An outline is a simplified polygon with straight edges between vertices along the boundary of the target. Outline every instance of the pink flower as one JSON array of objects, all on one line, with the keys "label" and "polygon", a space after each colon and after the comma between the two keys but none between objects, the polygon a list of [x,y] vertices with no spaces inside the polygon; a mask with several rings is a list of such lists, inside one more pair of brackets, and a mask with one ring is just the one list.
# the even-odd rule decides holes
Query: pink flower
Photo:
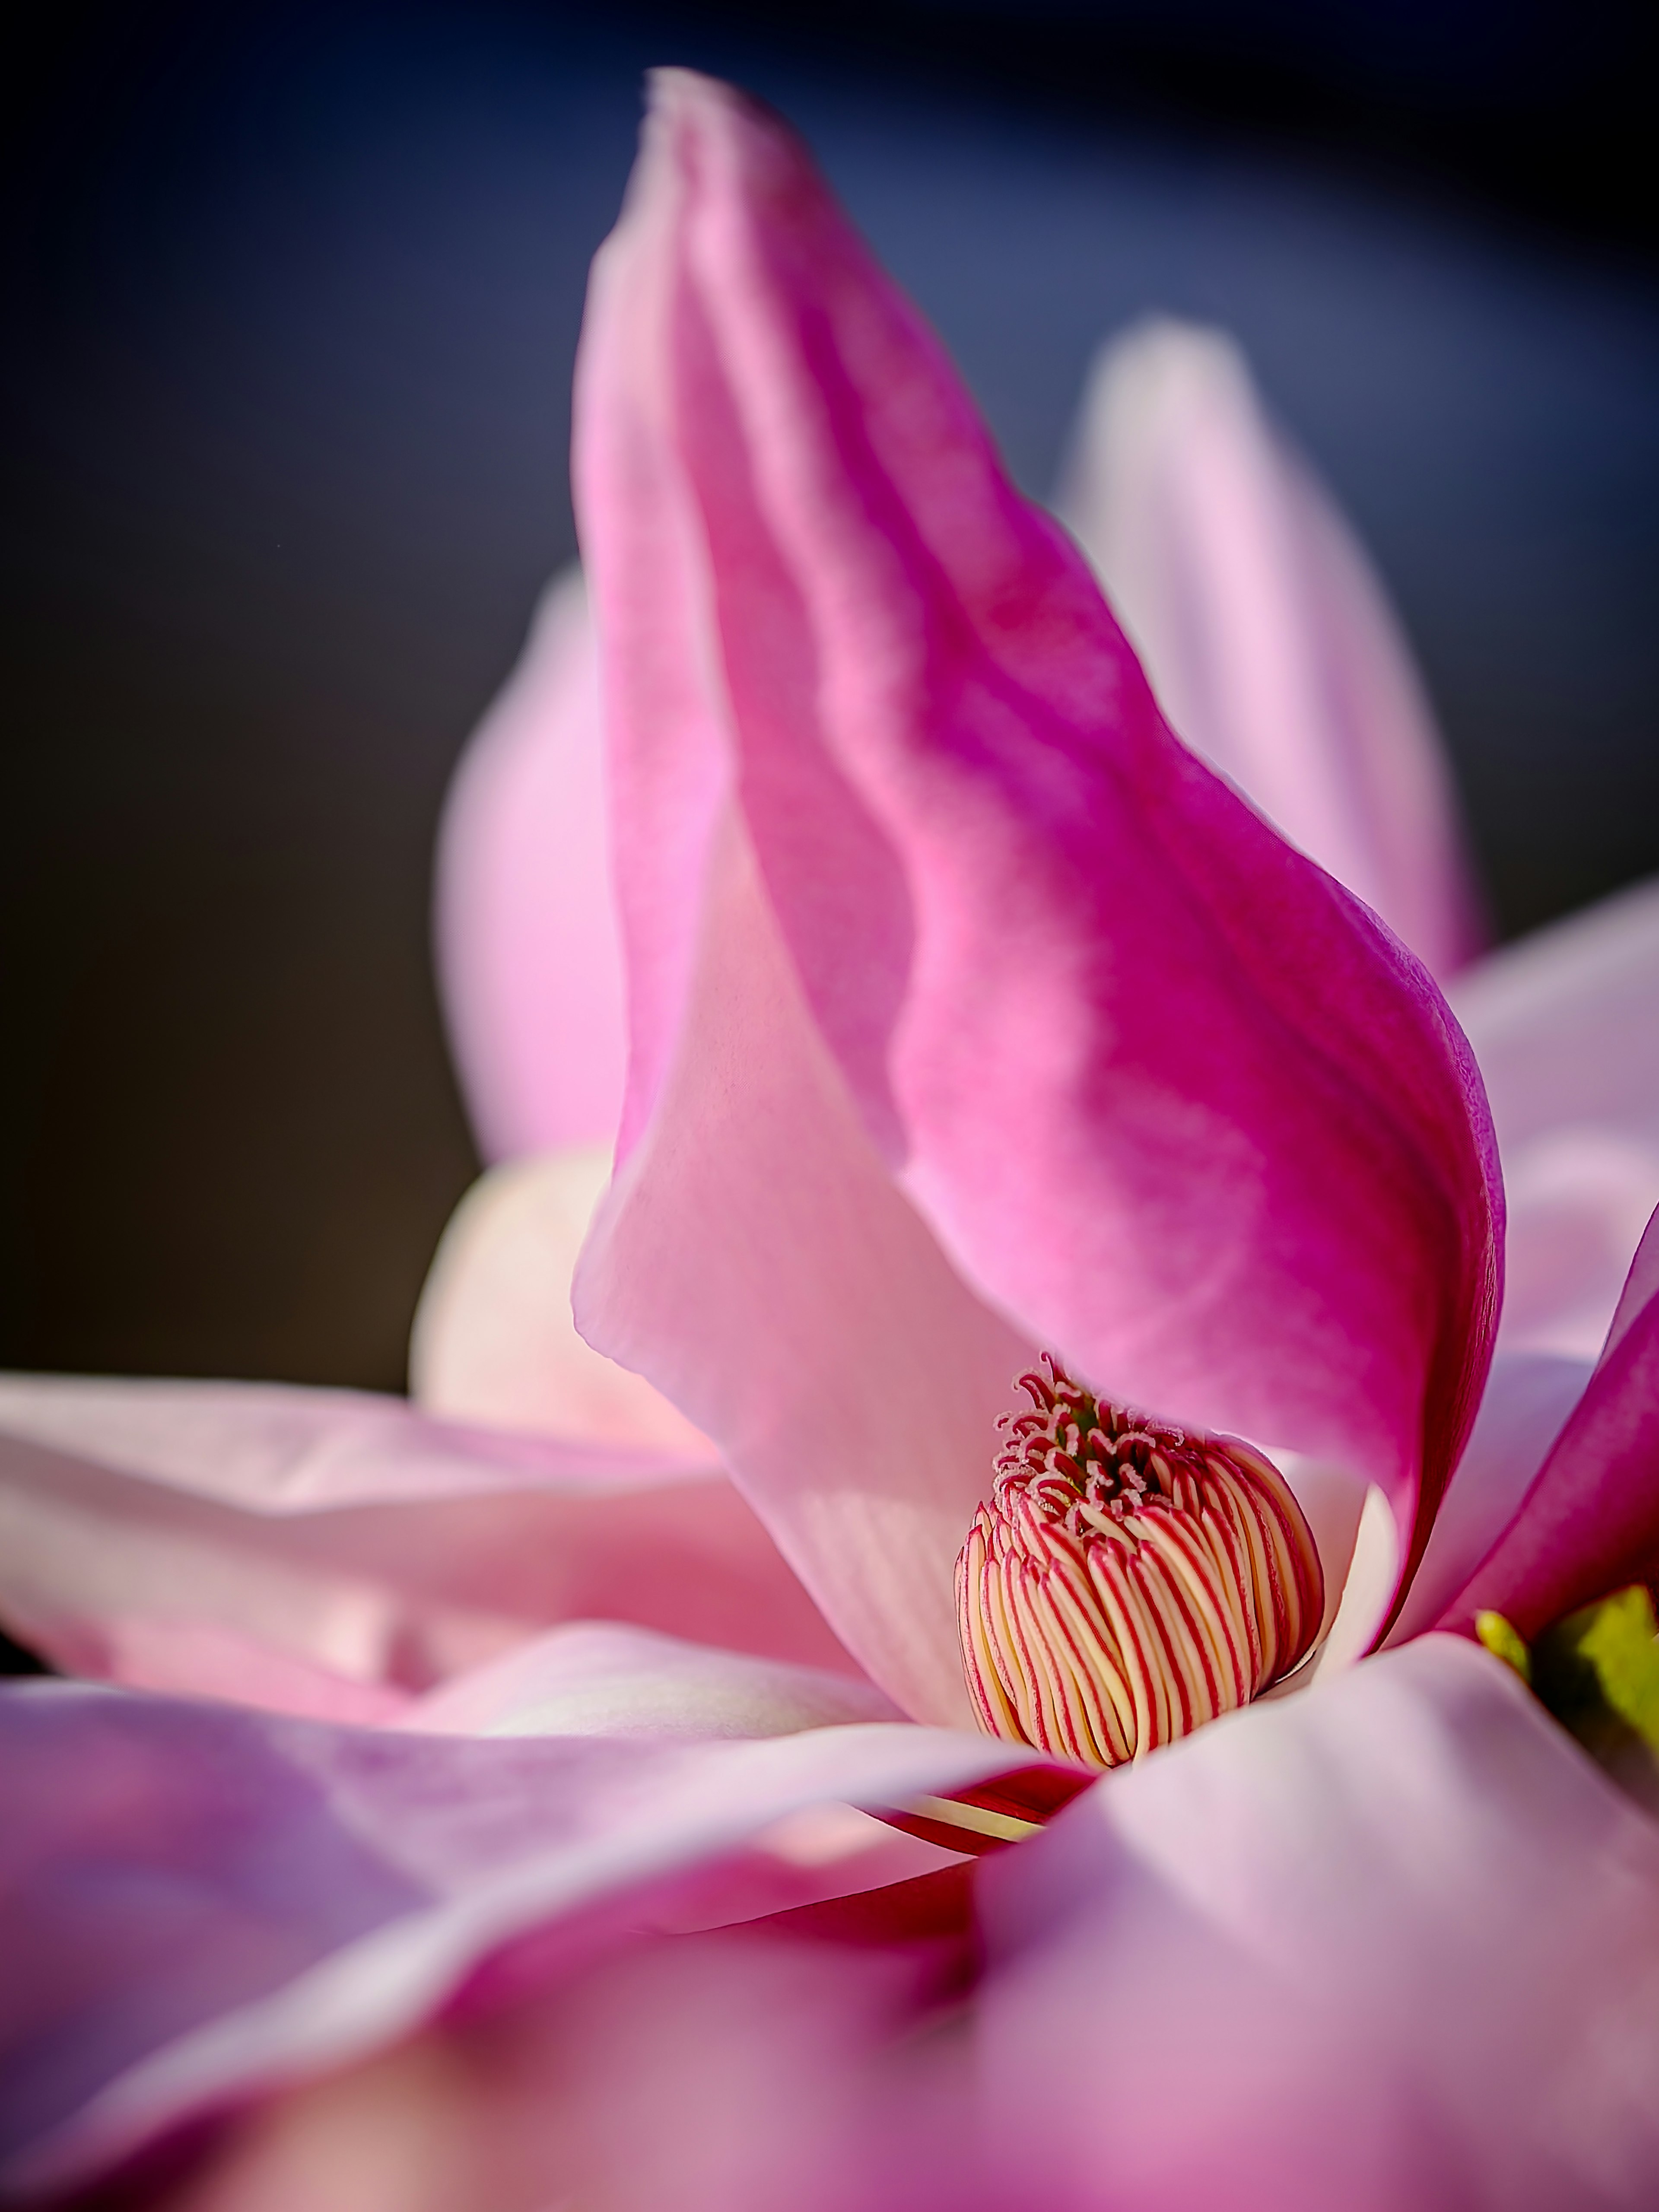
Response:
[{"label": "pink flower", "polygon": [[[1659,1832],[1467,1633],[1479,1606],[1533,1635],[1585,1600],[1659,1571],[1659,1229],[1634,1249],[1652,1145],[1655,903],[1641,895],[1457,984],[1497,1111],[1437,985],[1397,936],[1176,738],[1074,544],[1012,489],[939,345],[873,265],[785,131],[719,86],[661,77],[624,217],[596,265],[579,382],[576,477],[598,652],[566,593],[465,774],[447,836],[441,924],[457,1041],[493,1149],[582,1146],[498,1169],[451,1228],[416,1329],[416,1408],[342,1394],[21,1380],[0,1390],[0,1596],[11,1625],[67,1667],[131,1686],[42,1686],[6,1695],[13,2189],[42,2197],[200,2116],[322,2079],[251,2122],[174,2202],[228,2204],[1232,2205],[1644,2204],[1659,2185]],[[1210,340],[1164,333],[1109,371],[1102,560],[1125,584],[1164,696],[1192,738],[1449,969],[1466,948],[1468,907],[1431,742],[1374,586]],[[1269,1451],[1313,1525],[1330,1604],[1316,1677],[1103,1778],[972,1730],[951,1586],[1018,1372],[1043,1348],[1113,1398]],[[1497,1146],[1558,1145],[1556,1182],[1518,1210],[1529,1305],[1495,1364],[1503,1241]],[[603,720],[621,954],[593,840]],[[1150,392],[1140,431],[1109,403],[1116,374]],[[951,1847],[1024,1838],[969,1878]],[[1158,627],[1174,604],[1210,611],[1190,635]]]}]

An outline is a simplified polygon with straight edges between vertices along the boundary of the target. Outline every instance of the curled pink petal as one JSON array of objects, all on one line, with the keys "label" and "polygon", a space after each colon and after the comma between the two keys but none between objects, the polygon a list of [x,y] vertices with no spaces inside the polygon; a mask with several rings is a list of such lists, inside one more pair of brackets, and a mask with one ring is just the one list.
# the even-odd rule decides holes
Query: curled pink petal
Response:
[{"label": "curled pink petal", "polygon": [[0,1619],[63,1668],[137,1685],[212,1694],[345,1720],[389,1718],[417,1694],[563,1620],[605,1617],[834,1670],[851,1664],[750,1510],[725,1477],[682,1461],[447,1425],[368,1394],[237,1385],[80,1382],[43,1377],[0,1379]]},{"label": "curled pink petal", "polygon": [[640,1368],[712,1436],[839,1638],[913,1717],[970,1727],[951,1593],[952,1563],[988,1479],[995,1419],[1032,1349],[969,1293],[890,1177],[860,1124],[810,1018],[735,824],[713,860],[704,948],[690,1010],[699,1046],[676,1062],[664,1102],[601,1209],[576,1283],[577,1322],[622,1363]]},{"label": "curled pink petal", "polygon": [[518,1939],[538,1933],[544,1972],[563,1948],[570,1966],[670,1900],[672,1887],[815,1807],[895,1805],[971,1786],[1025,1763],[984,1741],[885,1725],[819,1729],[767,1741],[662,1744],[589,1736],[494,1741],[337,1728],[225,1706],[54,1684],[0,1692],[0,1921],[7,1963],[0,2089],[0,2189],[41,2193],[89,2174],[191,2115],[331,2069],[393,2040],[434,2014],[480,1963]]},{"label": "curled pink petal", "polygon": [[538,613],[522,660],[463,756],[446,804],[438,852],[435,915],[438,970],[449,1034],[480,1148],[492,1160],[613,1137],[620,1109],[625,1053],[623,989],[604,803],[594,649],[580,577],[573,572],[553,585]]},{"label": "curled pink petal", "polygon": [[1101,350],[1091,377],[1059,509],[1095,565],[1175,730],[1243,791],[1289,838],[1374,908],[1435,974],[1446,975],[1479,950],[1482,935],[1449,774],[1409,649],[1365,554],[1313,472],[1267,420],[1241,352],[1223,333],[1158,318],[1142,324]]},{"label": "curled pink petal", "polygon": [[[645,1373],[710,1435],[852,1649],[913,1712],[945,1711],[944,1520],[984,1489],[997,1345],[977,1301],[1116,1399],[1336,1462],[1387,1493],[1409,1574],[1484,1382],[1498,1298],[1500,1195],[1480,1083],[1455,1023],[1416,960],[1168,734],[1137,665],[1069,540],[1012,489],[939,345],[874,266],[787,131],[723,88],[673,72],[661,77],[623,221],[596,264],[579,376],[576,463],[583,544],[601,625],[632,1039],[618,1178],[577,1275],[578,1326],[605,1352]],[[908,1650],[892,1649],[885,1598],[860,1618],[860,1588],[892,1559],[915,1627]],[[925,1222],[954,1273],[917,1257]],[[897,1370],[909,1335],[924,1346],[908,1389]],[[923,1453],[913,1397],[940,1411]],[[784,1285],[835,1278],[821,1304]]]},{"label": "curled pink petal", "polygon": [[1659,1579],[1659,1213],[1655,1214],[1638,1250],[1598,1363],[1577,1407],[1504,1531],[1455,1596],[1444,1605],[1437,1626],[1468,1631],[1477,1610],[1501,1612],[1528,1639],[1579,1607],[1634,1581]]}]

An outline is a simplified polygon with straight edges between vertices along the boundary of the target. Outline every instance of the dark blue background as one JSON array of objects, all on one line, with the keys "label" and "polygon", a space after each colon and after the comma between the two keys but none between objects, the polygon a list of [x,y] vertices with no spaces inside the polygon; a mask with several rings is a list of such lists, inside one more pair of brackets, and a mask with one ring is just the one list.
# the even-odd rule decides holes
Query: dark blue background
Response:
[{"label": "dark blue background", "polygon": [[1634,21],[1613,10],[1296,4],[798,10],[372,7],[42,15],[21,50],[6,213],[6,727],[0,849],[6,1073],[0,1127],[0,1358],[15,1364],[263,1375],[397,1385],[410,1307],[439,1226],[474,1166],[444,1058],[426,960],[426,880],[435,811],[457,749],[513,660],[539,585],[574,550],[566,473],[569,379],[587,258],[613,217],[631,155],[641,68],[670,58],[724,69],[774,100],[805,131],[878,249],[944,331],[1026,486],[1047,490],[1092,346],[1126,318],[1155,306],[1225,322],[1364,533],[1397,596],[1444,720],[1500,923],[1517,930],[1658,865],[1659,316],[1649,215],[1636,197]]}]

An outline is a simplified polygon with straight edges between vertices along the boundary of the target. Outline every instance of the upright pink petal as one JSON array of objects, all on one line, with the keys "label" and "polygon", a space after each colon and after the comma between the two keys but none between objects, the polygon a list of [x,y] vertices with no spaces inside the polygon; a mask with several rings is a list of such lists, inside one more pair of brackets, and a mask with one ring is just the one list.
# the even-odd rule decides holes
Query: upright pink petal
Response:
[{"label": "upright pink petal", "polygon": [[1458,978],[1451,994],[1455,1010],[1474,1047],[1489,1092],[1504,1169],[1508,1206],[1507,1279],[1500,1340],[1504,1350],[1594,1359],[1603,1339],[1640,1236],[1659,1198],[1659,882],[1628,890],[1498,951]]},{"label": "upright pink petal", "polygon": [[438,969],[449,1034],[480,1148],[492,1160],[613,1137],[621,1105],[625,1048],[622,981],[603,793],[594,650],[580,575],[572,573],[554,584],[539,610],[522,660],[463,756],[446,804],[438,852],[435,913]]},{"label": "upright pink petal", "polygon": [[1098,572],[1174,728],[1297,845],[1373,908],[1437,975],[1449,973],[1479,948],[1481,932],[1449,774],[1409,648],[1363,550],[1311,470],[1267,417],[1240,350],[1220,332],[1159,319],[1144,323],[1103,349],[1093,368],[1059,509]]},{"label": "upright pink petal", "polygon": [[1438,1625],[1467,1631],[1480,1608],[1500,1611],[1528,1638],[1573,1610],[1631,1582],[1659,1580],[1659,1213],[1655,1213],[1638,1251],[1599,1362],[1576,1408],[1507,1528],[1456,1596],[1445,1605]]},{"label": "upright pink petal", "polygon": [[54,1684],[0,1692],[0,1933],[8,1966],[0,2005],[0,2191],[19,2194],[79,2179],[191,2115],[329,2070],[397,2039],[436,2012],[483,1961],[522,1938],[538,1936],[543,1974],[571,1966],[690,1893],[685,1885],[814,1808],[900,1806],[1008,1775],[1028,1762],[1011,1747],[892,1725],[837,1727],[753,1742],[624,1741],[593,1736],[498,1741],[336,1728],[222,1706]]},{"label": "upright pink petal", "polygon": [[939,344],[876,268],[786,131],[722,88],[677,73],[661,77],[623,221],[596,264],[578,382],[578,507],[600,632],[632,1030],[619,1174],[576,1279],[578,1325],[605,1352],[645,1373],[714,1440],[850,1647],[914,1713],[951,1713],[948,1561],[989,1472],[991,1419],[1021,1343],[1042,1342],[1113,1396],[1340,1463],[1391,1499],[1408,1568],[1468,1431],[1488,1358],[1498,1280],[1497,1173],[1479,1078],[1443,1001],[1413,957],[1169,735],[1124,640],[1065,533],[1013,491]]},{"label": "upright pink petal", "polygon": [[237,1385],[88,1382],[43,1377],[0,1380],[0,1620],[69,1671],[362,1722],[392,1717],[414,1696],[565,1620],[605,1618],[843,1671],[850,1663],[748,1506],[724,1476],[683,1461],[449,1425],[367,1394]]},{"label": "upright pink petal", "polygon": [[687,1016],[696,1047],[678,1058],[654,1118],[612,1187],[577,1278],[577,1322],[617,1359],[639,1368],[722,1445],[723,1456],[846,1646],[913,1717],[970,1727],[951,1594],[952,1563],[988,1478],[997,1419],[1033,1348],[970,1294],[890,1176],[860,1122],[809,1014],[735,823],[730,823],[710,869],[705,944]]}]

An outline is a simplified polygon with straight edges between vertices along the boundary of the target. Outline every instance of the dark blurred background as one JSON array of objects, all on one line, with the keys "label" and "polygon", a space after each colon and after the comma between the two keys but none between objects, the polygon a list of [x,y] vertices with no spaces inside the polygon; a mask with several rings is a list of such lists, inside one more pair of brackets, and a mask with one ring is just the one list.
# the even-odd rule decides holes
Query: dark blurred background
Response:
[{"label": "dark blurred background", "polygon": [[444,1216],[476,1167],[444,1053],[426,952],[428,853],[445,781],[465,737],[513,662],[540,585],[574,549],[565,467],[570,373],[587,259],[614,216],[631,155],[641,69],[672,58],[737,76],[798,122],[882,255],[945,333],[1028,489],[1048,490],[1091,351],[1104,332],[1151,307],[1220,320],[1242,337],[1273,404],[1318,461],[1374,551],[1413,634],[1450,744],[1499,927],[1513,933],[1659,865],[1659,307],[1641,15],[1587,0],[1028,5],[749,8],[369,5],[25,9],[7,34],[4,698],[0,1143],[0,1364],[398,1384],[413,1298]]}]

